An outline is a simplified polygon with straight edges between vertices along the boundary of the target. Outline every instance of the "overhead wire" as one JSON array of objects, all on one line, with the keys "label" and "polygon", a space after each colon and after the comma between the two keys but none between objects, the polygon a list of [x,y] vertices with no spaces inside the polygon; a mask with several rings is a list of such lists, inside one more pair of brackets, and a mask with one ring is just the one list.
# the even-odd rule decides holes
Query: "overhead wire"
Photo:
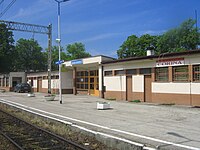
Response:
[{"label": "overhead wire", "polygon": [[[9,10],[16,1],[17,0],[12,0],[12,1],[4,10],[0,15],[0,18]],[[4,1],[5,0],[2,0],[1,3]]]},{"label": "overhead wire", "polygon": [[0,3],[0,5],[5,1],[3,0],[1,0]]},{"label": "overhead wire", "polygon": [[4,0],[1,0],[0,3],[0,13],[1,15],[1,11],[3,10],[3,4]]}]

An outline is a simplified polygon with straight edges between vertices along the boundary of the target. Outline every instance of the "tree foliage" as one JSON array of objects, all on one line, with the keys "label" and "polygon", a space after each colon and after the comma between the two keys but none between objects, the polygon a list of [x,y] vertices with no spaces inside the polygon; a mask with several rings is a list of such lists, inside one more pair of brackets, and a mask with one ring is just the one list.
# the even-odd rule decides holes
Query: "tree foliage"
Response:
[{"label": "tree foliage", "polygon": [[188,20],[184,22],[178,27],[170,30],[163,34],[158,41],[158,49],[160,52],[161,53],[172,52],[176,52],[188,50],[196,49],[200,42],[200,35],[197,28],[194,27],[195,21],[191,19],[188,19]]},{"label": "tree foliage", "polygon": [[[61,47],[61,60],[68,61],[70,60],[82,58],[88,57],[92,56],[90,54],[86,52],[84,44],[80,43],[72,43],[74,44],[70,44],[66,46],[66,50],[65,51],[63,47]],[[59,51],[58,46],[53,46],[52,49],[52,70],[58,70],[58,65],[54,64],[59,60]]]},{"label": "tree foliage", "polygon": [[8,72],[12,70],[13,68],[14,61],[15,55],[14,43],[13,34],[11,31],[9,31],[5,24],[0,24],[0,72]]},{"label": "tree foliage", "polygon": [[73,43],[75,44],[71,44],[67,45],[66,49],[67,53],[67,56],[69,57],[69,61],[70,60],[76,59],[89,57],[91,56],[90,54],[86,52],[84,44],[80,43]]},{"label": "tree foliage", "polygon": [[120,48],[117,52],[118,56],[118,58],[123,58],[141,56],[145,56],[146,54],[146,48],[150,46],[154,46],[156,54],[166,53],[171,52],[178,52],[188,50],[196,49],[198,47],[196,46],[200,44],[200,37],[199,30],[194,27],[195,21],[196,20],[189,19],[185,21],[178,27],[168,31],[162,35],[158,36],[152,36],[148,34],[143,35],[140,37],[135,36],[137,35],[132,35],[128,37],[126,41],[124,41]]},{"label": "tree foliage", "polygon": [[33,71],[44,71],[47,67],[47,57],[46,59],[44,52],[43,54],[42,49],[39,45],[38,42],[32,39],[28,40],[26,39],[22,39],[22,38],[18,40],[16,46],[16,51],[17,53],[16,58],[15,67],[17,71],[28,71],[26,72]]},{"label": "tree foliage", "polygon": [[133,57],[140,56],[144,56],[145,54],[145,49],[150,46],[153,45],[155,48],[156,46],[158,37],[156,36],[152,36],[148,34],[144,34],[146,35],[142,35],[141,37],[137,37],[136,35],[129,36],[125,42],[121,45],[119,50],[117,52],[118,56],[120,59],[123,58]]},{"label": "tree foliage", "polygon": [[[53,46],[52,49],[52,70],[58,70],[58,65],[54,64],[59,60],[59,51],[58,46]],[[63,52],[63,47],[61,47],[61,60],[65,60],[65,61],[70,59],[68,58],[65,52]]]}]

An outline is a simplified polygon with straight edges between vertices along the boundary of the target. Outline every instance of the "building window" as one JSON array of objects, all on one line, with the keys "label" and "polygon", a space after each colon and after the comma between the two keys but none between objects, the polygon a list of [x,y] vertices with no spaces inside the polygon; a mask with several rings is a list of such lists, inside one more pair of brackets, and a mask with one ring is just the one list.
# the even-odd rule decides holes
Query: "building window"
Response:
[{"label": "building window", "polygon": [[77,89],[88,89],[88,84],[87,86],[88,82],[88,71],[79,71],[77,72],[76,81],[76,85]]},{"label": "building window", "polygon": [[155,73],[156,77],[156,79],[154,80],[159,81],[168,81],[169,76],[168,75],[168,67],[163,67],[161,68],[156,68],[155,72],[156,71]]},{"label": "building window", "polygon": [[124,75],[125,74],[125,70],[115,70],[114,74],[117,76],[118,75]]},{"label": "building window", "polygon": [[48,76],[43,76],[43,79],[48,79]]},{"label": "building window", "polygon": [[140,74],[147,75],[151,74],[151,68],[141,68],[139,71]]},{"label": "building window", "polygon": [[188,81],[189,74],[188,71],[188,66],[176,66],[178,67],[173,67],[173,81]]},{"label": "building window", "polygon": [[129,69],[127,70],[126,71],[126,75],[133,75],[137,74],[137,70],[135,69]]},{"label": "building window", "polygon": [[194,65],[193,68],[193,81],[200,81],[200,65]]},{"label": "building window", "polygon": [[93,71],[90,71],[90,76],[95,76],[96,75],[96,71],[95,70],[91,70]]},{"label": "building window", "polygon": [[112,76],[112,71],[105,71],[104,74],[106,76]]}]

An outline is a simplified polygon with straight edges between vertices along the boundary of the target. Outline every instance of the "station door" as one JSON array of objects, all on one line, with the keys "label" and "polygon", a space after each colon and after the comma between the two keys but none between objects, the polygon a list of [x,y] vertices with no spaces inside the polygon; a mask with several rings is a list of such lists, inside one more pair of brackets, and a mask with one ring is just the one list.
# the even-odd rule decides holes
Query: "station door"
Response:
[{"label": "station door", "polygon": [[89,84],[88,82],[89,86],[89,91],[90,95],[97,96],[99,96],[99,79],[98,70],[92,70],[91,72],[90,70],[89,79]]},{"label": "station door", "polygon": [[99,96],[99,77],[98,70],[89,70],[87,71],[77,71],[76,82],[76,87],[78,91],[87,91],[87,94],[95,96]]},{"label": "station door", "polygon": [[126,100],[131,101],[132,99],[132,76],[127,76],[126,79],[126,87],[127,85],[126,90]]},{"label": "station door", "polygon": [[144,78],[144,101],[147,102],[152,102],[152,91],[151,84],[152,82],[151,75],[145,75]]}]

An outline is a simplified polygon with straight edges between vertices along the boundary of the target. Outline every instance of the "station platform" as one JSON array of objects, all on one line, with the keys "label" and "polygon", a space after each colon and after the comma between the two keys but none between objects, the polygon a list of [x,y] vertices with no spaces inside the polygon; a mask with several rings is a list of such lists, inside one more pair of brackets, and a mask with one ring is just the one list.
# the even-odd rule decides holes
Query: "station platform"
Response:
[{"label": "station platform", "polygon": [[[89,131],[87,132],[95,132],[107,136],[120,139],[130,144],[148,145],[146,149],[184,149],[189,149],[196,150],[200,149],[200,108],[195,108],[187,106],[164,105],[143,103],[137,103],[122,101],[111,101],[87,95],[78,95],[62,94],[63,102],[64,103],[60,104],[58,94],[54,101],[46,101],[44,98],[45,93],[36,93],[34,97],[28,97],[26,93],[4,92],[6,93],[0,93],[0,102],[8,102],[43,114],[78,125]],[[97,110],[97,102],[109,102],[112,109],[102,110]]]}]

